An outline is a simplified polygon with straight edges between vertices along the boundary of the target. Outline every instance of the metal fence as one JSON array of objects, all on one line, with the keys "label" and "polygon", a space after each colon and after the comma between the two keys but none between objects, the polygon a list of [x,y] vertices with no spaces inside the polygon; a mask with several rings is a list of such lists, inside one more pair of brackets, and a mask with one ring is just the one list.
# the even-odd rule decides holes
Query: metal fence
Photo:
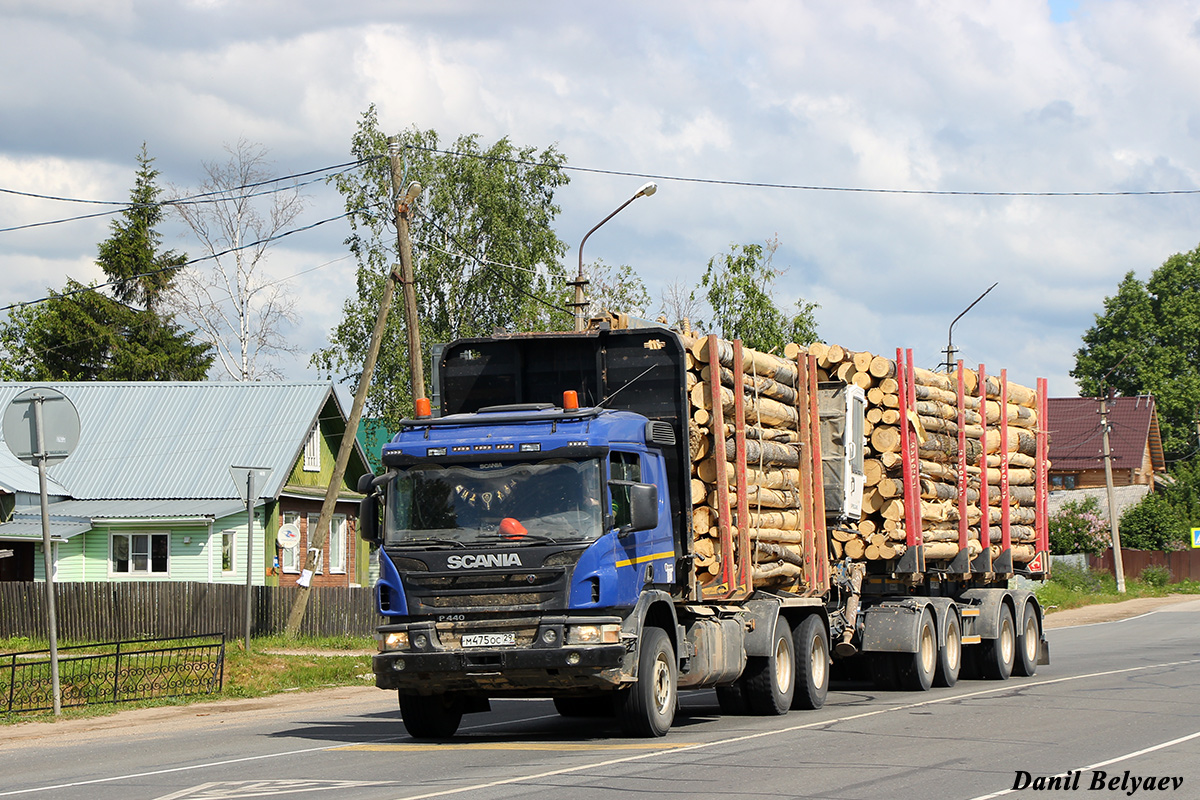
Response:
[{"label": "metal fence", "polygon": [[[190,636],[212,631],[222,632],[229,638],[239,638],[245,630],[245,586],[163,581],[55,583],[56,611],[59,638],[66,641],[105,641]],[[367,636],[380,624],[372,587],[321,587],[312,589],[300,633],[306,636]],[[0,638],[21,636],[48,639],[44,583],[0,582]],[[257,636],[282,632],[299,587],[254,586],[251,592],[251,634]]]},{"label": "metal fence", "polygon": [[[217,693],[222,689],[226,638],[222,633],[201,636],[150,640],[119,641],[59,648],[59,679],[62,708],[93,703],[116,703],[155,698]],[[53,709],[53,695],[50,653],[45,650],[0,654],[0,695],[6,701],[6,713]]]}]

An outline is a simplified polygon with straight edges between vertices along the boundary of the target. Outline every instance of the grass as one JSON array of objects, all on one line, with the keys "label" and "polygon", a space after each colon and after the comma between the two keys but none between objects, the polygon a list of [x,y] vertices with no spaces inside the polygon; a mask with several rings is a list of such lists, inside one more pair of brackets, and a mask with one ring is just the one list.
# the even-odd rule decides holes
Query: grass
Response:
[{"label": "grass", "polygon": [[[184,705],[221,698],[252,698],[287,692],[342,686],[373,686],[369,651],[375,651],[374,639],[367,637],[307,638],[289,639],[279,635],[251,639],[250,652],[245,652],[241,639],[227,640],[221,693],[135,701],[116,704],[102,703],[63,709],[62,719],[101,716],[132,708]],[[0,639],[0,653],[48,649],[48,641],[25,637]],[[0,725],[32,721],[53,721],[53,712],[20,712],[0,715]],[[7,682],[7,675],[0,671],[0,684]],[[60,642],[60,647],[84,642]]]},{"label": "grass", "polygon": [[1200,594],[1200,582],[1191,580],[1173,584],[1169,583],[1169,576],[1164,568],[1149,567],[1138,577],[1126,576],[1126,590],[1124,594],[1118,593],[1115,577],[1110,574],[1056,563],[1049,580],[1036,592],[1038,599],[1045,608],[1054,607],[1062,610],[1096,604],[1113,603],[1131,599],[1151,597],[1162,597],[1172,594]]}]

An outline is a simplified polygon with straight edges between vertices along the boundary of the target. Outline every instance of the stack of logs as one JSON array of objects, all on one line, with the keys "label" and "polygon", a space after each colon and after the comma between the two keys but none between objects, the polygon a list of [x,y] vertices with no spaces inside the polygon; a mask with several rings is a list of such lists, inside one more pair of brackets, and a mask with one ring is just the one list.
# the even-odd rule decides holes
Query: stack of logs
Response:
[{"label": "stack of logs", "polygon": [[[788,345],[784,358],[743,348],[747,463],[748,526],[753,556],[753,587],[800,590],[806,560],[816,556],[804,548],[800,427],[808,415],[797,411],[797,356],[807,352],[801,346]],[[890,560],[904,554],[906,544],[897,366],[892,359],[816,342],[806,349],[818,364],[817,381],[858,385],[866,394],[865,488],[861,518],[830,527],[829,559]],[[987,465],[989,534],[993,556],[999,552],[1001,515],[999,486],[1002,460],[1008,461],[1010,535],[1014,562],[1027,562],[1035,556],[1036,393],[1011,381],[1007,387],[1008,442],[1000,444],[1000,389],[998,381],[988,376],[986,404],[978,398],[978,373],[965,370],[968,545],[972,558],[980,552],[981,412],[987,414]],[[688,345],[688,388],[692,409],[690,431],[695,566],[699,583],[707,587],[721,575],[717,486],[718,472],[724,470],[732,494],[736,492],[732,419],[734,410],[732,346],[718,339],[724,430],[714,437],[708,340],[684,338]],[[919,477],[924,556],[927,561],[948,561],[959,554],[957,385],[946,375],[915,368],[916,419],[920,422]],[[715,452],[713,441],[724,442],[724,452]]]},{"label": "stack of logs", "polygon": [[[985,405],[978,396],[979,374],[964,369],[968,546],[972,559],[980,553],[982,454],[982,403],[987,423],[986,453],[989,538],[993,558],[1000,553],[1002,511],[1000,486],[1003,460],[1008,462],[1010,540],[1013,560],[1021,564],[1035,557],[1037,396],[1033,389],[1009,382],[1007,388],[1008,442],[1000,443],[1001,389],[998,378],[987,377]],[[865,352],[852,353],[839,346],[816,343],[807,348],[830,380],[861,386],[867,397],[864,495],[861,521],[831,530],[833,555],[870,560],[895,558],[905,552],[905,500],[903,496],[900,415],[895,361]],[[924,554],[927,561],[952,560],[959,552],[957,382],[948,375],[914,368],[915,414],[919,425],[919,480]]]},{"label": "stack of logs", "polygon": [[[801,426],[809,423],[808,415],[797,410],[797,362],[743,347],[742,364],[745,405],[746,494],[749,506],[748,520],[734,520],[734,525],[747,524],[752,552],[752,586],[791,589],[800,588],[806,561],[814,556],[805,552],[803,481],[800,450]],[[724,430],[713,436],[712,379],[707,339],[688,340],[688,388],[692,409],[690,436],[692,466],[693,536],[697,578],[702,587],[715,583],[722,570],[718,525],[718,473],[723,471],[730,487],[729,506],[737,506],[734,433],[733,348],[729,342],[717,339]]]}]

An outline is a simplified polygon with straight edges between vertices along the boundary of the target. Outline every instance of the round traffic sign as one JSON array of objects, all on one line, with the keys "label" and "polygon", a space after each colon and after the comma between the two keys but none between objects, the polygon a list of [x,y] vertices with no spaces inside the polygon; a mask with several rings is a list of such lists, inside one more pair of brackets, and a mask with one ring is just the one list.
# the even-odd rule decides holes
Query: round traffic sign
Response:
[{"label": "round traffic sign", "polygon": [[31,464],[36,464],[40,455],[37,436],[37,407],[41,409],[41,425],[47,466],[56,464],[66,459],[78,444],[80,432],[80,422],[78,413],[71,401],[59,391],[48,387],[35,387],[19,393],[4,410],[2,428],[6,444],[17,458]]}]

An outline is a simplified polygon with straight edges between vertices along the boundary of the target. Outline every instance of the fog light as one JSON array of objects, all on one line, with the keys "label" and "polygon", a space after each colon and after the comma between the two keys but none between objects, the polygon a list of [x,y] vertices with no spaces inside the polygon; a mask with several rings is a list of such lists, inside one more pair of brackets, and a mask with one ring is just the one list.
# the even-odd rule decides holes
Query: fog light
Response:
[{"label": "fog light", "polygon": [[558,635],[556,630],[552,628],[548,628],[543,631],[541,638],[545,644],[554,644],[558,639]]},{"label": "fog light", "polygon": [[406,664],[404,659],[399,658],[392,661],[392,669],[395,671],[402,671],[406,668]]},{"label": "fog light", "polygon": [[569,665],[574,666],[579,664],[581,660],[580,654],[576,652],[572,652],[567,656],[566,661]]},{"label": "fog light", "polygon": [[407,632],[394,632],[386,635],[383,641],[383,650],[394,650],[407,649],[409,645],[409,638]]},{"label": "fog light", "polygon": [[414,637],[413,642],[415,649],[423,649],[427,647],[429,643],[428,639],[424,634],[419,634]]}]

